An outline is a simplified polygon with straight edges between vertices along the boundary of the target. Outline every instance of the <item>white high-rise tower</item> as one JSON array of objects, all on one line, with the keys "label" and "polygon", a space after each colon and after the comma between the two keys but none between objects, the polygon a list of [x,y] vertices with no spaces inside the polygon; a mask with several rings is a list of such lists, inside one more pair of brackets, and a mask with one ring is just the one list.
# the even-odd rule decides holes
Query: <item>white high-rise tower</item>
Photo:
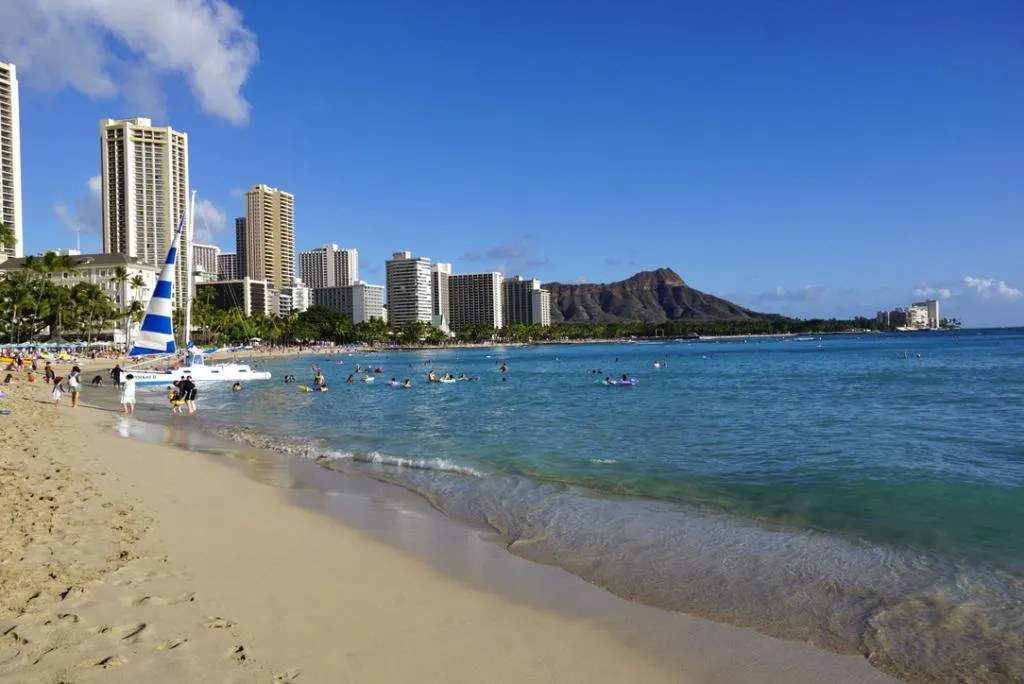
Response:
[{"label": "white high-rise tower", "polygon": [[[187,134],[168,127],[155,127],[148,118],[105,119],[100,122],[101,152],[101,186],[104,252],[117,253],[137,257],[147,264],[158,266],[163,264],[179,219],[188,206],[189,193],[188,146]],[[192,262],[190,217],[186,215],[186,225],[181,236],[176,267],[175,308],[183,307],[185,302],[185,287]]]},{"label": "white high-rise tower", "polygon": [[0,62],[0,223],[13,230],[16,243],[12,246],[5,245],[3,251],[9,256],[22,257],[24,253],[23,238],[22,192],[21,177],[19,94],[15,64]]}]

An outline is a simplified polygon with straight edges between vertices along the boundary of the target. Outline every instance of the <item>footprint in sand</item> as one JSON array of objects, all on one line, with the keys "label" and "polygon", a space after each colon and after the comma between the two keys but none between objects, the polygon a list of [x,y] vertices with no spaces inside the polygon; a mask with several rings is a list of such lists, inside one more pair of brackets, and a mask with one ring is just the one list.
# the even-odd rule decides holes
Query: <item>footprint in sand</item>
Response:
[{"label": "footprint in sand", "polygon": [[204,624],[208,629],[227,629],[233,627],[233,623],[227,619],[211,616],[207,616],[206,621]]},{"label": "footprint in sand", "polygon": [[175,638],[157,646],[155,650],[172,650],[184,645],[189,641],[185,638]]},{"label": "footprint in sand", "polygon": [[147,623],[136,623],[120,627],[115,630],[115,634],[122,641],[133,643],[136,639],[147,627]]},{"label": "footprint in sand", "polygon": [[108,656],[98,660],[89,660],[79,663],[79,667],[99,667],[103,669],[107,669],[121,665],[127,662],[127,658],[123,656]]},{"label": "footprint in sand", "polygon": [[240,663],[244,662],[247,658],[244,647],[243,645],[239,644],[232,649],[229,653],[230,657]]},{"label": "footprint in sand", "polygon": [[291,669],[274,675],[274,684],[289,684],[296,681],[299,675],[299,669]]}]

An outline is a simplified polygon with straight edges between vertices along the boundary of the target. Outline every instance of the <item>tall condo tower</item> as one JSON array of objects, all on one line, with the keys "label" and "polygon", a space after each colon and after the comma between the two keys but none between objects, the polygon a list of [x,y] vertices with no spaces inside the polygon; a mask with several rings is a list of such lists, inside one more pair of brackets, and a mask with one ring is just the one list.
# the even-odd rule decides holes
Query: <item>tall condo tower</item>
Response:
[{"label": "tall condo tower", "polygon": [[449,283],[452,273],[452,267],[450,263],[434,263],[431,274],[432,298],[432,310],[434,322],[445,331],[450,327],[451,313],[449,297]]},{"label": "tall condo tower", "polygon": [[238,264],[242,276],[266,281],[268,285],[279,291],[292,286],[295,274],[294,219],[294,196],[290,193],[258,183],[247,191],[245,221],[241,231],[236,230],[236,235],[240,233],[237,246]]},{"label": "tall condo tower", "polygon": [[358,252],[354,249],[339,249],[336,244],[327,244],[317,248],[299,253],[299,274],[303,284],[311,288],[319,288],[354,285],[358,280]]},{"label": "tall condo tower", "polygon": [[431,322],[433,312],[431,278],[431,259],[423,257],[413,257],[411,252],[394,252],[392,259],[386,261],[386,289],[389,324],[395,327],[414,321]]},{"label": "tall condo tower", "polygon": [[19,92],[15,64],[0,62],[0,222],[13,231],[16,242],[13,246],[5,245],[3,250],[8,256],[22,257],[24,253],[23,233],[20,136]]},{"label": "tall condo tower", "polygon": [[[101,154],[101,190],[103,221],[103,247],[105,253],[118,253],[138,258],[144,263],[158,267],[163,264],[178,222],[188,206],[189,194],[188,135],[168,127],[155,127],[148,118],[104,119],[100,121]],[[179,308],[184,306],[186,292],[182,284],[187,283],[192,261],[190,217],[186,216],[186,225],[182,233],[178,251],[174,304]]]}]

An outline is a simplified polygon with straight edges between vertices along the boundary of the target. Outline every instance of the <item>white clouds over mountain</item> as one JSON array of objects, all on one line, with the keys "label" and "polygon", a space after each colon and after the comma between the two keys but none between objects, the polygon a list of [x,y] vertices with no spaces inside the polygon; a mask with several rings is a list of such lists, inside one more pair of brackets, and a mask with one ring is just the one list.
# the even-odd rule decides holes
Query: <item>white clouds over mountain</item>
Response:
[{"label": "white clouds over mountain", "polygon": [[203,110],[238,125],[248,122],[250,108],[241,91],[258,57],[255,35],[243,25],[241,13],[223,0],[0,0],[0,54],[18,65],[22,79],[55,88],[69,86],[91,97],[111,97],[123,95],[141,110],[138,115],[160,117],[163,97],[159,78],[166,73],[183,73]]}]

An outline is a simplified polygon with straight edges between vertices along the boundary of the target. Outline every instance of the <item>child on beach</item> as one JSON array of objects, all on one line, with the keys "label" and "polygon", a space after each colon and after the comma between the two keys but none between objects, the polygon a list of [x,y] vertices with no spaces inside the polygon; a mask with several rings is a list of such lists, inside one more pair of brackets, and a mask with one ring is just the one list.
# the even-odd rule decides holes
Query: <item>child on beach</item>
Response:
[{"label": "child on beach", "polygon": [[134,416],[135,398],[135,382],[132,374],[127,374],[122,384],[121,403],[121,413],[127,413]]},{"label": "child on beach", "polygon": [[52,396],[54,403],[55,407],[59,406],[63,393],[61,385],[62,378],[56,375],[53,379],[53,387]]},{"label": "child on beach", "polygon": [[68,376],[68,385],[71,396],[71,404],[72,408],[77,407],[81,388],[81,372],[79,367],[76,364],[72,369]]}]

